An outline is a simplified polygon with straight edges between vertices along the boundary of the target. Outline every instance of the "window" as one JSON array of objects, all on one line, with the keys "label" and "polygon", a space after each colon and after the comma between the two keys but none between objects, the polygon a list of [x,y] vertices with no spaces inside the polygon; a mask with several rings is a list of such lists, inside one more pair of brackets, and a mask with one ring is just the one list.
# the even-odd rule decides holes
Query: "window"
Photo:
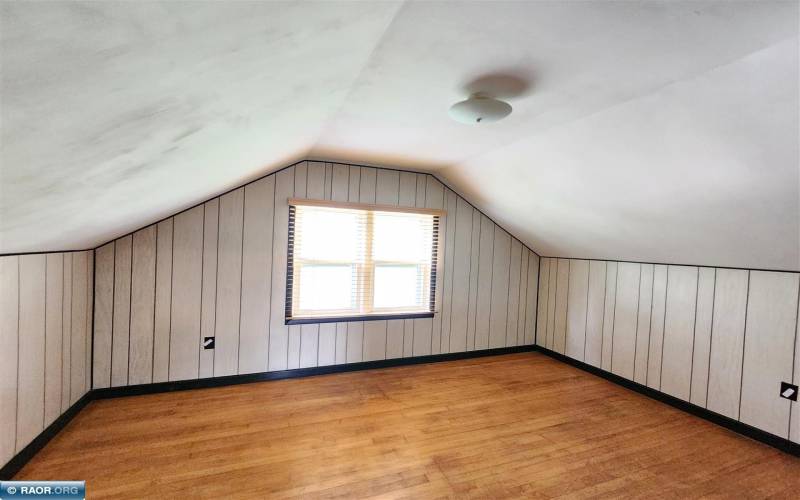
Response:
[{"label": "window", "polygon": [[332,202],[328,201],[290,199],[287,281],[286,323],[362,320],[395,317],[431,317],[435,309],[435,288],[439,217],[444,213],[436,210]]}]

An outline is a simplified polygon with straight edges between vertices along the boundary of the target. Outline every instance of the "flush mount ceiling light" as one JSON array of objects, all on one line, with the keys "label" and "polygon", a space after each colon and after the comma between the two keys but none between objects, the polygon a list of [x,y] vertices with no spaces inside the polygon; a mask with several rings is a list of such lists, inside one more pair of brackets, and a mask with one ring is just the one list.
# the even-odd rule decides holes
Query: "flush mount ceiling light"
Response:
[{"label": "flush mount ceiling light", "polygon": [[450,107],[449,111],[450,117],[459,122],[467,124],[474,124],[495,122],[507,116],[511,113],[512,109],[511,105],[505,102],[481,93],[477,93],[472,95],[466,100],[455,103]]}]

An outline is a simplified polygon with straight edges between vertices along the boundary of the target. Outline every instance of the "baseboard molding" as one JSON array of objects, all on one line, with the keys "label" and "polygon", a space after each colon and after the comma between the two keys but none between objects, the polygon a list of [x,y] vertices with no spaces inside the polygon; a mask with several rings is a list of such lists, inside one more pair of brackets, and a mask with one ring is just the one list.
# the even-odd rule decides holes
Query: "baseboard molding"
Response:
[{"label": "baseboard molding", "polygon": [[92,400],[217,387],[250,383],[368,370],[484,357],[534,351],[538,347],[531,345],[520,346],[392,359],[268,372],[201,379],[197,379],[120,387],[94,389],[88,392],[59,417],[29,444],[0,469],[0,480],[10,480],[29,461]]},{"label": "baseboard molding", "polygon": [[18,453],[6,464],[0,470],[0,480],[9,480],[29,461],[75,417],[92,399],[91,391],[89,391],[71,406],[51,424]]},{"label": "baseboard molding", "polygon": [[575,360],[564,355],[537,345],[534,350],[559,361],[565,363],[629,389],[721,426],[745,436],[769,445],[789,454],[800,457],[800,444],[794,443],[787,439],[770,433],[688,402],[677,398],[603,370],[583,362]]}]

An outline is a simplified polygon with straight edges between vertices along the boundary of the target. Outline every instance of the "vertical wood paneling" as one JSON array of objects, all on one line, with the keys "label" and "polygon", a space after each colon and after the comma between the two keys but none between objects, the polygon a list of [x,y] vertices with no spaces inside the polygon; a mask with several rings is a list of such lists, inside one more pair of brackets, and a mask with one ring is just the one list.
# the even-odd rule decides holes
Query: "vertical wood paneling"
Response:
[{"label": "vertical wood paneling", "polygon": [[445,244],[443,248],[444,256],[444,287],[442,295],[441,317],[440,352],[445,353],[450,352],[450,335],[453,310],[452,306],[454,263],[454,246],[452,243],[455,238],[455,230],[457,215],[456,201],[457,197],[453,191],[449,189],[445,189],[445,210],[447,211],[445,233]]},{"label": "vertical wood paneling", "polygon": [[275,202],[274,198],[275,188],[274,176],[270,176],[245,186],[244,201],[241,294],[241,302],[238,374],[253,373],[266,371],[268,358],[268,335],[270,320],[270,310],[266,305],[270,303],[270,289],[272,265],[272,243]]},{"label": "vertical wood paneling", "polygon": [[[317,342],[316,365],[322,366],[335,364],[336,354],[337,328],[335,323],[327,323],[325,324],[320,324],[317,335]],[[330,164],[326,164],[324,171],[324,182],[322,198],[327,200],[331,200],[333,183],[333,169]],[[316,185],[318,177],[316,174],[310,176],[309,189],[309,194],[319,195]],[[307,343],[303,343],[303,347],[307,347]]]},{"label": "vertical wood paneling", "polygon": [[739,419],[739,408],[747,296],[749,281],[749,271],[743,270],[717,269],[715,286],[708,388],[706,407],[710,410],[734,419]]},{"label": "vertical wood paneling", "polygon": [[598,261],[590,261],[589,268],[589,280],[587,298],[587,308],[585,362],[600,369],[602,360],[603,322],[604,316],[605,296],[606,274],[606,262]]},{"label": "vertical wood paneling", "polygon": [[172,267],[173,219],[171,218],[157,224],[156,279],[155,312],[153,348],[153,382],[163,382],[168,380],[169,357],[170,314],[172,295]]},{"label": "vertical wood paneling", "polygon": [[654,265],[654,271],[650,342],[648,361],[647,386],[656,389],[660,389],[661,381],[662,357],[664,334],[664,326],[666,299],[667,285],[667,265]]},{"label": "vertical wood paneling", "polygon": [[70,394],[70,405],[75,403],[86,391],[86,383],[88,371],[86,364],[87,309],[88,265],[88,252],[78,252],[73,255],[72,299],[71,330],[71,371]]},{"label": "vertical wood paneling", "polygon": [[394,359],[403,357],[403,348],[404,336],[405,320],[394,320],[390,321],[387,321],[387,330],[386,334],[387,338],[386,355],[386,359]]},{"label": "vertical wood paneling", "polygon": [[791,380],[794,360],[795,334],[797,325],[798,289],[798,273],[751,271],[746,320],[740,410],[740,421],[779,436],[789,438],[789,401],[778,396],[781,382]]},{"label": "vertical wood paneling", "polygon": [[493,268],[492,275],[489,344],[490,348],[505,347],[506,338],[508,307],[509,269],[511,245],[511,237],[504,231],[494,224],[494,237]]},{"label": "vertical wood paneling", "polygon": [[151,226],[133,234],[132,259],[132,278],[129,357],[129,384],[143,384],[152,382],[152,375],[155,291],[156,253],[156,226]]},{"label": "vertical wood paneling", "polygon": [[[538,290],[538,280],[536,286],[529,282],[528,268],[532,260],[536,268],[536,276],[538,279],[538,258],[534,256],[524,245],[522,245],[520,254],[519,287],[516,327],[517,325],[517,345],[522,345],[535,344],[535,326],[536,310],[531,312],[528,308],[528,288],[532,287],[534,294],[534,298]],[[532,322],[534,330],[529,332],[527,328],[526,320],[528,316],[532,316]]]},{"label": "vertical wood paneling", "polygon": [[[299,368],[303,326],[299,325],[288,325],[288,332],[287,357],[287,368],[292,369]],[[308,169],[309,162],[301,162],[294,168],[294,196],[298,198],[306,198],[308,183]],[[310,330],[306,329],[308,335]]]},{"label": "vertical wood paneling", "polygon": [[512,237],[511,242],[507,304],[507,324],[505,346],[514,346],[519,345],[519,341],[518,336],[519,330],[520,288],[520,273],[522,265],[521,261],[522,251],[522,244],[517,240]]},{"label": "vertical wood paneling", "polygon": [[638,316],[638,309],[641,269],[640,264],[620,262],[618,266],[616,289],[616,298],[614,312],[614,323],[612,339],[612,350],[611,369],[612,373],[632,380],[634,375],[634,365],[636,333]]},{"label": "vertical wood paneling", "polygon": [[669,266],[668,271],[667,291],[662,362],[661,391],[686,401],[690,399],[692,350],[694,343],[694,330],[696,309],[698,277],[698,268],[683,266]]},{"label": "vertical wood paneling", "polygon": [[558,272],[559,260],[551,257],[548,288],[547,307],[546,348],[553,350],[554,348],[555,327],[556,307],[556,301],[558,281]]},{"label": "vertical wood paneling", "polygon": [[693,354],[690,398],[690,402],[702,407],[706,407],[709,366],[709,359],[713,308],[715,269],[704,267],[699,269],[697,307],[695,325],[695,337]]},{"label": "vertical wood paneling", "polygon": [[[431,352],[431,340],[432,336],[433,320],[428,317],[423,319],[414,319],[411,330],[412,338],[411,342],[412,346],[412,355],[416,356],[430,354]],[[426,174],[417,174],[417,180],[416,199],[415,206],[422,208],[427,206],[427,182],[430,176]],[[440,224],[444,221],[440,220]]]},{"label": "vertical wood paneling", "polygon": [[[204,204],[203,257],[201,304],[201,340],[215,336],[216,322],[216,306],[219,230],[219,211],[220,199],[216,198]],[[202,343],[199,347],[199,378],[214,377],[214,365],[215,349],[204,349]]]},{"label": "vertical wood paneling", "polygon": [[[238,374],[241,299],[244,205],[244,188],[240,188],[221,197],[219,207],[217,262],[217,271],[216,280],[217,284],[215,314],[216,318],[213,369],[214,377]],[[269,306],[264,304],[264,309]]]},{"label": "vertical wood paneling", "polygon": [[[114,259],[114,241],[96,249],[96,268],[94,326],[94,344],[93,383],[95,388],[102,388],[109,387],[111,383],[111,365],[112,331],[115,266]],[[63,256],[62,258],[62,289],[59,294],[59,300],[63,302]],[[60,302],[57,310],[61,310]]]},{"label": "vertical wood paneling", "polygon": [[527,279],[526,283],[527,289],[525,293],[526,298],[525,309],[525,320],[524,345],[533,345],[535,342],[536,316],[537,304],[538,300],[537,295],[540,258],[528,250],[528,256]]},{"label": "vertical wood paneling", "polygon": [[62,412],[67,410],[71,403],[71,366],[72,326],[73,264],[73,258],[76,253],[64,253],[64,292],[62,316],[62,383],[61,406]]},{"label": "vertical wood paneling", "polygon": [[[350,166],[335,164],[332,167],[332,176],[331,199],[335,201],[349,201],[350,176]],[[347,329],[348,323],[336,323],[335,328],[335,364],[341,364],[346,362],[347,348]]]},{"label": "vertical wood paneling", "polygon": [[568,308],[570,261],[567,259],[558,259],[557,264],[555,307],[554,312],[553,350],[564,355],[566,348],[566,328]]},{"label": "vertical wood paneling", "polygon": [[585,353],[586,339],[587,308],[589,275],[589,262],[585,260],[576,260],[567,260],[569,266],[567,310],[566,339],[565,355],[583,362]]},{"label": "vertical wood paneling", "polygon": [[19,256],[6,256],[0,258],[0,350],[3,354],[3,361],[0,365],[0,463],[4,464],[13,457],[16,452],[15,446],[17,423],[18,352],[19,344],[18,328],[19,324]]},{"label": "vertical wood paneling", "polygon": [[64,255],[60,253],[53,254],[47,254],[46,299],[46,315],[45,324],[46,328],[45,363],[45,394],[44,427],[50,425],[61,413],[61,396],[63,316],[62,312],[63,302],[63,270]]},{"label": "vertical wood paneling", "polygon": [[269,353],[268,370],[273,371],[287,369],[288,337],[288,329],[285,323],[285,303],[286,269],[288,234],[288,208],[287,199],[294,195],[294,168],[289,168],[277,173],[275,177],[275,205],[274,212],[276,221],[287,221],[287,223],[277,223],[273,224],[272,271],[270,309]]},{"label": "vertical wood paneling", "polygon": [[536,344],[543,347],[547,347],[547,331],[549,288],[549,283],[552,258],[541,258],[540,267],[538,292],[537,321]]},{"label": "vertical wood paneling", "polygon": [[469,278],[469,291],[466,340],[467,338],[467,350],[475,350],[477,311],[480,254],[481,230],[481,214],[473,208],[472,210],[470,251]]},{"label": "vertical wood paneling", "polygon": [[[363,336],[363,324],[356,322],[347,322],[346,329],[347,336],[345,346],[345,362],[363,361],[363,345],[364,341]],[[353,166],[349,166],[348,182],[348,197],[347,201],[356,202],[360,202],[361,198],[361,177],[362,171],[361,167]]]},{"label": "vertical wood paneling", "polygon": [[651,332],[651,319],[652,295],[654,280],[654,268],[652,264],[641,264],[641,272],[637,326],[634,368],[634,381],[641,384],[646,384],[647,379],[649,347]]},{"label": "vertical wood paneling", "polygon": [[11,352],[18,360],[16,453],[25,447],[43,429],[44,415],[45,327],[46,301],[46,257],[43,253],[36,255],[23,255],[19,257],[19,330],[18,352]]},{"label": "vertical wood paneling", "polygon": [[[316,324],[301,325],[300,333],[299,367],[303,368],[317,366],[319,351],[319,336],[320,326]],[[306,179],[305,197],[311,199],[325,199],[325,163],[312,161],[308,163]],[[296,184],[296,197],[298,194],[298,189]]]},{"label": "vertical wood paneling", "polygon": [[204,210],[202,205],[174,216],[174,237],[173,252],[181,258],[173,258],[173,266],[169,376],[169,380],[181,380],[197,378],[199,374],[198,346],[200,342],[200,317],[202,258]]},{"label": "vertical wood paneling", "polygon": [[[447,247],[447,227],[449,217],[445,216],[440,220],[439,244],[436,282],[435,299],[437,306],[437,310],[432,321],[430,354],[436,354],[440,353],[442,320],[444,277],[446,273],[444,265],[444,258]],[[425,204],[426,208],[430,208],[441,209],[445,208],[445,193],[443,184],[429,174],[426,178],[426,185]]]},{"label": "vertical wood paneling", "polygon": [[83,393],[87,392],[91,389],[92,345],[93,311],[94,312],[93,296],[94,286],[94,251],[87,251],[87,286],[85,290],[86,302],[86,312],[84,316],[85,325],[84,354],[84,382]]},{"label": "vertical wood paneling", "polygon": [[480,258],[479,263],[478,287],[476,321],[475,350],[487,349],[489,345],[489,335],[491,300],[492,269],[494,245],[494,224],[486,216],[481,214],[480,240],[479,249]]},{"label": "vertical wood paneling", "polygon": [[111,385],[115,387],[128,385],[128,368],[130,321],[132,257],[132,236],[127,236],[116,240],[114,255],[115,260],[114,283],[112,346],[111,363],[112,368],[111,375]]}]

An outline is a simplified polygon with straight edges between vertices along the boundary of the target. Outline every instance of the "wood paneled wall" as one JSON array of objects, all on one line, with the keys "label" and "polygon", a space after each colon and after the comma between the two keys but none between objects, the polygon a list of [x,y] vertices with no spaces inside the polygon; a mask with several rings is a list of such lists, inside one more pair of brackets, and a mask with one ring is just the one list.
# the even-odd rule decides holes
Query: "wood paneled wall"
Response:
[{"label": "wood paneled wall", "polygon": [[771,433],[800,443],[800,406],[778,396],[781,382],[800,383],[800,339],[798,335],[798,292],[800,288],[800,273],[552,258],[542,258],[539,288],[538,323],[536,337],[538,345]]},{"label": "wood paneled wall", "polygon": [[[96,295],[93,387],[97,388],[240,374],[533,344],[537,304],[538,256],[431,175],[369,167],[319,162],[301,162],[96,249]],[[284,325],[288,215],[287,197],[299,197],[446,209],[441,225],[437,293],[438,310],[432,319],[420,319],[292,325]],[[203,337],[215,337],[215,350],[202,349]]]},{"label": "wood paneled wall", "polygon": [[93,251],[77,252],[0,256],[0,465],[4,465],[90,389]]}]

